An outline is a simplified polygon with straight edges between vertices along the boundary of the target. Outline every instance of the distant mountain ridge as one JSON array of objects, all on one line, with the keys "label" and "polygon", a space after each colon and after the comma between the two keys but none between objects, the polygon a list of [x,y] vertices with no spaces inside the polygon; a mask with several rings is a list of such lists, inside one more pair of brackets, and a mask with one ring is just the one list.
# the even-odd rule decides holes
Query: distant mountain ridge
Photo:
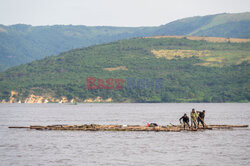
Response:
[{"label": "distant mountain ridge", "polygon": [[143,32],[146,32],[152,28],[140,28],[106,27],[96,27],[78,26],[66,25],[44,26],[33,26],[20,24],[16,24],[18,25],[6,26],[0,25],[0,70],[3,70],[9,67],[14,66],[25,63],[30,62],[37,59],[41,59],[47,56],[55,55],[60,53],[66,51],[76,48],[83,47],[124,39],[140,36],[144,36]]},{"label": "distant mountain ridge", "polygon": [[250,12],[243,13],[227,14],[227,13],[212,15],[191,17],[178,20],[168,23],[168,24],[156,27],[119,27],[103,26],[91,27],[80,25],[81,26],[65,25],[43,26],[33,26],[21,24],[13,25],[10,26],[0,25],[0,70],[4,70],[10,67],[29,62],[34,60],[41,59],[47,56],[56,55],[62,52],[77,48],[83,47],[115,41],[123,39],[127,39],[137,37],[170,35],[181,36],[179,35],[194,36],[228,37],[241,38],[250,38]]},{"label": "distant mountain ridge", "polygon": [[186,18],[171,22],[165,25],[160,26],[154,33],[158,35],[182,35],[199,36],[222,37],[227,37],[246,38],[250,38],[250,12],[247,12],[243,13],[239,13],[231,14],[225,13],[213,15],[203,16],[198,16]]}]

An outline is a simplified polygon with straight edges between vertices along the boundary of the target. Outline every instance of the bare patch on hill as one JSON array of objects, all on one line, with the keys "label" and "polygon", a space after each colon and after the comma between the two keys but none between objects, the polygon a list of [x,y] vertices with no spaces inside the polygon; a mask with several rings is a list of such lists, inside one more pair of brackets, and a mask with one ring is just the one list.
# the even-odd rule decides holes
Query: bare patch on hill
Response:
[{"label": "bare patch on hill", "polygon": [[250,52],[248,51],[239,50],[235,51],[232,50],[228,51],[223,51],[203,50],[172,50],[164,49],[156,50],[154,49],[150,51],[155,55],[156,58],[165,58],[169,60],[196,57],[202,60],[203,62],[195,64],[195,65],[208,66],[221,66],[230,65],[241,64],[241,63],[246,61],[250,64]]},{"label": "bare patch on hill", "polygon": [[205,56],[210,56],[210,51],[206,50],[199,51],[195,50],[167,50],[161,49],[163,50],[151,50],[152,53],[158,58],[166,58],[170,60],[171,59],[186,58],[190,58],[194,56],[198,57]]},{"label": "bare patch on hill", "polygon": [[214,37],[207,37],[191,36],[154,36],[152,37],[144,37],[147,38],[152,38],[156,39],[163,38],[176,38],[181,39],[185,38],[191,40],[202,40],[210,42],[226,42],[237,43],[250,42],[250,39],[234,38],[230,38]]},{"label": "bare patch on hill", "polygon": [[109,68],[105,68],[103,69],[107,71],[111,71],[124,70],[129,70],[125,67],[127,66],[119,66],[117,67]]}]

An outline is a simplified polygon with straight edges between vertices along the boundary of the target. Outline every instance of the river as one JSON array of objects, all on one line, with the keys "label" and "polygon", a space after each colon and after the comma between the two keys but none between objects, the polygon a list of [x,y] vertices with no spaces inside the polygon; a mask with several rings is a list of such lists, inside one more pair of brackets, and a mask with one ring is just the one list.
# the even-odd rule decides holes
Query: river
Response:
[{"label": "river", "polygon": [[41,165],[52,166],[58,165],[63,166],[79,166],[77,165],[90,166],[152,166],[173,165],[188,166],[197,165],[201,166],[222,165],[228,166],[243,165],[250,166],[250,128],[245,128],[231,129],[209,130],[193,132],[188,131],[176,132],[128,132],[106,131],[41,131],[25,129],[9,129],[8,126],[52,125],[57,124],[133,124],[144,125],[148,122],[153,122],[160,125],[179,124],[178,119],[185,113],[189,113],[193,107],[198,110],[206,110],[206,115],[205,122],[208,124],[233,124],[237,125],[246,124],[250,125],[250,103],[226,103],[222,104],[208,103],[189,103],[185,104],[181,103],[161,104],[112,104],[97,103],[95,104],[80,104],[76,105],[62,104],[0,104],[0,166],[37,166]]}]

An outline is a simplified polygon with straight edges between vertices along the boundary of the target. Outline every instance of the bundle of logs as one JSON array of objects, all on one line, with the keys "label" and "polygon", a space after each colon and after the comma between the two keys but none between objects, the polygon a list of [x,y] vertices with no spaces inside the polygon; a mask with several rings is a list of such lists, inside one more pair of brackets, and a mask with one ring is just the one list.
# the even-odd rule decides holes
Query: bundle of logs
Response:
[{"label": "bundle of logs", "polygon": [[203,127],[195,128],[190,128],[186,127],[185,129],[182,125],[175,125],[157,126],[151,127],[136,125],[104,125],[90,124],[87,124],[83,125],[57,125],[39,126],[21,127],[15,126],[11,126],[8,128],[25,128],[39,130],[72,130],[91,131],[154,131],[173,132],[179,132],[183,130],[190,131],[205,130],[210,129],[224,129],[237,128],[248,127],[248,125],[207,125],[204,129]]}]

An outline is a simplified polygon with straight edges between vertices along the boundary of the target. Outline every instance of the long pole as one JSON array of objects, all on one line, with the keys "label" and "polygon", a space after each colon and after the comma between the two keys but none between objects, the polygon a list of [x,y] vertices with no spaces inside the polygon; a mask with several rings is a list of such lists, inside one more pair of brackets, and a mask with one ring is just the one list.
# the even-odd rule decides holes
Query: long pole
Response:
[{"label": "long pole", "polygon": [[202,121],[206,128],[208,128],[208,127],[202,118],[198,115],[198,118]]}]

